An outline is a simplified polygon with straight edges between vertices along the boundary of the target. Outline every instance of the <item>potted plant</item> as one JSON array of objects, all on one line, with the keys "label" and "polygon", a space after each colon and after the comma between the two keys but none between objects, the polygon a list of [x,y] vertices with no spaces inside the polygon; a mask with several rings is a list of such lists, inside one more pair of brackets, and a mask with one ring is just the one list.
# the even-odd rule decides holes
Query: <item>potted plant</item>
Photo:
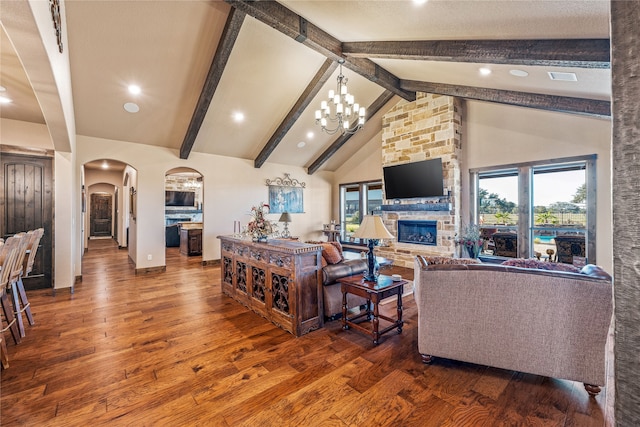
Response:
[{"label": "potted plant", "polygon": [[464,228],[464,230],[461,235],[455,238],[455,243],[460,246],[466,250],[470,258],[477,258],[482,250],[484,244],[484,240],[481,236],[480,226],[475,224],[470,224]]}]

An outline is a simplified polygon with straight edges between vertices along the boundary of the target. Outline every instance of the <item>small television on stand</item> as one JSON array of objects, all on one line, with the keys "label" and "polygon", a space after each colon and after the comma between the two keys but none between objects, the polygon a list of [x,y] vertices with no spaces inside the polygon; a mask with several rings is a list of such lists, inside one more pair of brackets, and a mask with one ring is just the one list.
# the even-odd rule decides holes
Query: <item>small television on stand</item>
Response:
[{"label": "small television on stand", "polygon": [[427,160],[383,167],[383,172],[385,195],[386,200],[399,199],[422,198],[435,197],[442,197],[446,195],[444,191],[442,160],[438,158]]}]

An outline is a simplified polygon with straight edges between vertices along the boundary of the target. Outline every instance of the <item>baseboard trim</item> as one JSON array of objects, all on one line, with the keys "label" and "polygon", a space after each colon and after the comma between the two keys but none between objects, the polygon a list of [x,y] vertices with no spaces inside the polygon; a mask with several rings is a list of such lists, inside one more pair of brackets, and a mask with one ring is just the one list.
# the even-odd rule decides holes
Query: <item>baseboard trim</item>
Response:
[{"label": "baseboard trim", "polygon": [[136,275],[140,274],[157,273],[165,272],[166,270],[166,266],[158,266],[156,267],[138,268],[134,271]]},{"label": "baseboard trim", "polygon": [[216,259],[212,260],[203,260],[202,262],[202,266],[220,266],[221,264],[221,260],[219,259]]}]

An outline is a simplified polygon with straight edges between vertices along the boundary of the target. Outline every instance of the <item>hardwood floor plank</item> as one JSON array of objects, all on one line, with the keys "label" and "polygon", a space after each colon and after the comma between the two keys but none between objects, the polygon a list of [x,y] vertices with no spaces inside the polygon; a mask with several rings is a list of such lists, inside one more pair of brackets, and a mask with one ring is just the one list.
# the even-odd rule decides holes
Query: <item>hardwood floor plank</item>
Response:
[{"label": "hardwood floor plank", "polygon": [[[26,336],[19,345],[7,342],[11,366],[0,374],[0,413],[2,426],[34,425],[59,426],[181,425],[245,426],[358,426],[529,425],[602,426],[607,395],[606,387],[596,399],[590,398],[579,383],[536,376],[443,359],[424,366],[417,351],[417,309],[411,296],[403,298],[405,323],[402,334],[386,333],[377,347],[369,337],[351,330],[342,330],[340,321],[327,322],[324,328],[296,338],[220,292],[220,267],[201,266],[201,257],[183,257],[176,248],[168,248],[166,272],[136,275],[125,250],[118,250],[112,240],[91,241],[83,259],[83,280],[72,294],[61,290],[53,297],[50,290],[28,291],[36,324],[26,328]],[[382,305],[381,312],[395,317],[395,302]]]}]

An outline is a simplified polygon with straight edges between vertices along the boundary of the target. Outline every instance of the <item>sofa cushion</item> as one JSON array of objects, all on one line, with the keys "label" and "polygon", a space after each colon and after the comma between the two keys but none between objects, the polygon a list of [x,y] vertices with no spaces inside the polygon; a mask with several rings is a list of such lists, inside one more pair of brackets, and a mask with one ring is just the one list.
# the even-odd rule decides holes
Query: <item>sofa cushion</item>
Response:
[{"label": "sofa cushion", "polygon": [[549,262],[547,261],[541,261],[533,258],[529,259],[519,258],[515,258],[503,262],[502,265],[519,267],[524,268],[530,268],[543,270],[556,271],[562,271],[575,273],[579,273],[580,269],[574,266],[569,264]]}]

